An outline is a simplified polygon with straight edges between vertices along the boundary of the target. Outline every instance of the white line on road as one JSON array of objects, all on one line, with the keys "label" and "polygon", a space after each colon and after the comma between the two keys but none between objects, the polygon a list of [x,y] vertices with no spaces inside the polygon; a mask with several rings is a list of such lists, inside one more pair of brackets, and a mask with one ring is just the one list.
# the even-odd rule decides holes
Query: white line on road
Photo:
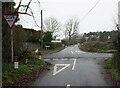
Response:
[{"label": "white line on road", "polygon": [[60,60],[68,60],[68,58],[63,58]]},{"label": "white line on road", "polygon": [[72,60],[74,60],[74,58],[69,59]]},{"label": "white line on road", "polygon": [[70,52],[73,54],[73,51]]},{"label": "white line on road", "polygon": [[78,52],[80,51],[76,51],[74,52]]},{"label": "white line on road", "polygon": [[[69,66],[71,65],[69,64],[55,64],[53,72],[53,75],[55,75],[62,71]],[[57,66],[64,66],[64,67],[57,71]]]},{"label": "white line on road", "polygon": [[67,84],[66,88],[70,88],[70,84]]},{"label": "white line on road", "polygon": [[76,62],[76,59],[74,59],[74,61],[73,65],[72,70],[74,70]]},{"label": "white line on road", "polygon": [[52,59],[54,60],[58,60],[57,57],[56,59]]}]

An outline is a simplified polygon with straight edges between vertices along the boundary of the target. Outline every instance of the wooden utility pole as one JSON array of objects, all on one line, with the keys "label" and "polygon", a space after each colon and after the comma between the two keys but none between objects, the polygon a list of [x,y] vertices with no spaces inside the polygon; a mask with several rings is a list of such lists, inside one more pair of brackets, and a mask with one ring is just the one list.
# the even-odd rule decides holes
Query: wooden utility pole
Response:
[{"label": "wooden utility pole", "polygon": [[41,9],[41,51],[43,47],[43,14]]}]

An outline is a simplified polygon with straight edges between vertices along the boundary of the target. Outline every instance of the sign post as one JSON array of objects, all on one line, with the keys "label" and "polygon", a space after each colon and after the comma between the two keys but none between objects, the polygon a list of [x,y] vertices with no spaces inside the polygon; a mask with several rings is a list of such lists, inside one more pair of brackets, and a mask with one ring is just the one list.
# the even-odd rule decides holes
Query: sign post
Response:
[{"label": "sign post", "polygon": [[10,30],[11,34],[11,46],[12,58],[11,56],[12,60],[12,63],[14,61],[13,58],[13,33],[12,29],[18,17],[18,14],[4,14],[3,17],[5,20],[5,21],[9,27],[11,31]]}]

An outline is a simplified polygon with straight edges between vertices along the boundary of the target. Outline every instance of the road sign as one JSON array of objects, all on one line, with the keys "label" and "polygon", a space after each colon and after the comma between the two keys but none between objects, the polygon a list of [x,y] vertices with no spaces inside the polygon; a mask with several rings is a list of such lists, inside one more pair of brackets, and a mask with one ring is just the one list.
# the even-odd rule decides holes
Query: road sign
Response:
[{"label": "road sign", "polygon": [[10,29],[10,31],[13,27],[18,17],[18,15],[16,14],[4,14],[3,16],[5,20],[5,21],[8,25]]}]

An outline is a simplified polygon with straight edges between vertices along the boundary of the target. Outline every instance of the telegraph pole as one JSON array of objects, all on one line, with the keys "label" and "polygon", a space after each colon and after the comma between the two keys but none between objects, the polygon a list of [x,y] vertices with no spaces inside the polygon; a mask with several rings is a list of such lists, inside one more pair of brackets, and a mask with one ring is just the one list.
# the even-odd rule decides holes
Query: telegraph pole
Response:
[{"label": "telegraph pole", "polygon": [[43,14],[41,9],[41,51],[43,47]]}]

